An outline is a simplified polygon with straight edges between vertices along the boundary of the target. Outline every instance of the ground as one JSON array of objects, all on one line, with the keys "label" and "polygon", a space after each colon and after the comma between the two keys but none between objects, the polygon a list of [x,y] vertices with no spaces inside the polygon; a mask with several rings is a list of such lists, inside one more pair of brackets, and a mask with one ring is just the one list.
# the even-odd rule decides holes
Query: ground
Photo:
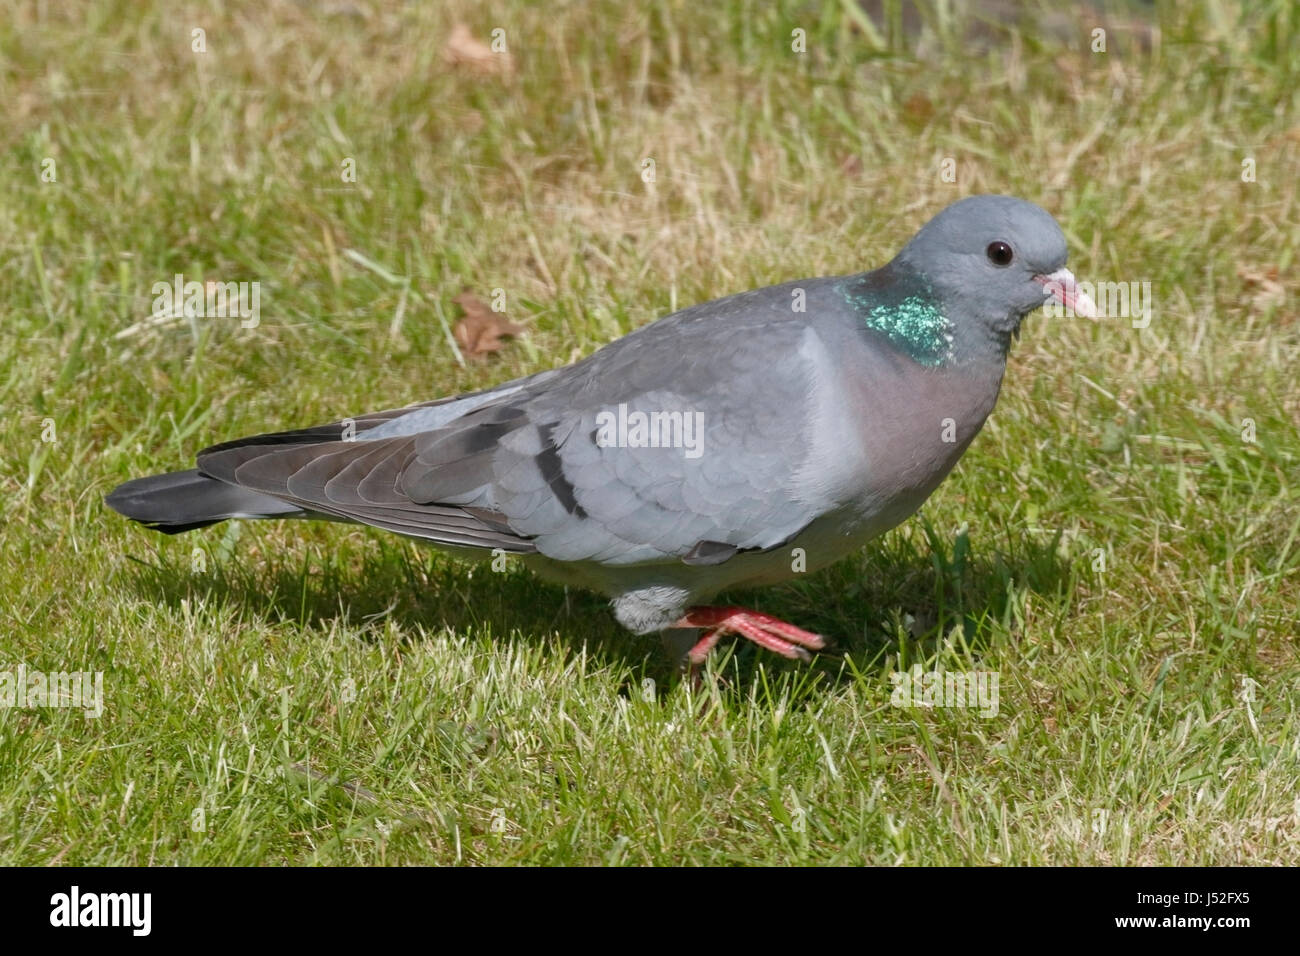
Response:
[{"label": "ground", "polygon": [[[980,22],[946,4],[819,2],[483,3],[11,3],[0,25],[0,123],[6,191],[0,207],[0,581],[0,670],[102,673],[102,715],[67,707],[0,707],[0,864],[460,863],[1293,864],[1300,862],[1297,606],[1300,602],[1300,331],[1294,276],[1298,243],[1300,16],[1287,0],[1121,7],[1034,5],[1012,19],[991,4]],[[919,516],[827,573],[735,598],[834,638],[837,650],[804,666],[728,645],[699,687],[678,680],[654,640],[622,633],[601,598],[541,584],[516,567],[468,566],[386,534],[340,525],[239,523],[165,539],[107,512],[101,497],[125,478],[186,466],[209,443],[472,389],[566,362],[676,308],[765,284],[876,267],[947,202],[982,191],[1036,200],[1063,224],[1079,278],[1149,288],[1150,316],[1028,319],[990,424]],[[155,286],[185,279],[259,282],[258,318],[154,318]],[[912,667],[999,676],[998,708],[894,706]],[[451,344],[466,290],[527,330],[482,356]]]}]

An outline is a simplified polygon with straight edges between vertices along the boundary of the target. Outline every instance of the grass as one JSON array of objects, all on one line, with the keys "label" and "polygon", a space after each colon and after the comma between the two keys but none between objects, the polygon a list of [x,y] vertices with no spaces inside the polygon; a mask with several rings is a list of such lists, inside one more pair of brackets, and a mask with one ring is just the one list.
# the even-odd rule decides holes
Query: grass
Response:
[{"label": "grass", "polygon": [[[1286,1],[1030,10],[1012,23],[939,5],[889,3],[874,22],[849,2],[331,4],[318,14],[294,2],[176,5],[93,0],[80,4],[4,3],[0,26],[0,167],[9,185],[0,208],[0,509],[0,669],[103,671],[105,713],[0,707],[0,864],[723,864],[1297,864],[1300,841],[1297,621],[1300,592],[1300,329],[1295,292],[1300,144],[1296,7]],[[1040,202],[1064,225],[1080,278],[1151,283],[1151,325],[1031,317],[1013,353],[996,413],[958,468],[916,518],[820,576],[739,598],[836,638],[839,652],[798,667],[743,647],[727,648],[700,690],[676,681],[656,642],[621,633],[600,598],[457,562],[380,532],[341,526],[247,523],[164,539],[104,509],[101,496],[125,478],[184,466],[209,443],[472,389],[568,361],[677,307],[789,278],[856,271],[885,262],[925,219],[959,196],[992,190]],[[127,330],[150,316],[152,284],[174,276],[261,282],[261,324],[216,319]],[[891,674],[914,665],[999,673],[1000,712],[891,706]],[[486,299],[498,288],[529,333],[488,360],[459,363],[447,340],[464,288]],[[449,67],[440,50],[456,22],[484,40],[503,27],[515,69],[503,77]],[[1107,52],[1090,52],[1091,29],[1106,25]],[[794,28],[806,30],[806,54],[790,51]]]}]

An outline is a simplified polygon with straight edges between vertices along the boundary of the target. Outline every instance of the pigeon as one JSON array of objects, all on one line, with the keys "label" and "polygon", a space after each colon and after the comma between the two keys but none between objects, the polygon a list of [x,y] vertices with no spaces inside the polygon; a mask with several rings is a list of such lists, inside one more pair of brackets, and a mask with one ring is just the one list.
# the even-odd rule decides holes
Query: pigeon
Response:
[{"label": "pigeon", "polygon": [[478,391],[302,428],[233,440],[200,451],[195,468],[127,481],[106,496],[110,508],[161,533],[176,534],[231,519],[310,518],[366,524],[469,557],[509,555],[546,579],[603,593],[619,623],[636,635],[658,632],[693,665],[700,665],[724,635],[736,635],[788,658],[805,660],[828,645],[824,637],[755,610],[706,603],[725,589],[776,584],[842,559],[916,512],[956,464],[995,407],[1011,344],[1027,314],[1053,300],[1080,315],[1095,316],[1095,306],[1066,267],[1067,240],[1052,216],[1031,201],[981,194],[957,201],[935,215],[886,265],[869,272],[792,281],[690,306],[629,333],[579,361]]}]

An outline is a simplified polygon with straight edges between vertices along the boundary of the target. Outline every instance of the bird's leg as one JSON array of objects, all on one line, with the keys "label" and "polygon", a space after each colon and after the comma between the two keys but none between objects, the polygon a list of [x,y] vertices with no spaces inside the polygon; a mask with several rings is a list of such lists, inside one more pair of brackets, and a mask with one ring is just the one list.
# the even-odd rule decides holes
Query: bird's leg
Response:
[{"label": "bird's leg", "polygon": [[735,633],[767,649],[790,659],[811,660],[808,650],[821,650],[827,645],[824,638],[768,615],[734,606],[691,607],[682,618],[672,626],[679,628],[706,628],[706,633],[686,655],[692,665],[701,665],[722,636],[728,633]]}]

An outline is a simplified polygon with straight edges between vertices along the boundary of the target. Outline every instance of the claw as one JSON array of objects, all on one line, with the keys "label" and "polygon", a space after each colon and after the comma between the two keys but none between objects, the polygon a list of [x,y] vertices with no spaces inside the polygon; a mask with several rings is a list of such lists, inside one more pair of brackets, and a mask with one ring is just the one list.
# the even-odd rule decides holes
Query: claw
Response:
[{"label": "claw", "polygon": [[688,653],[688,659],[693,666],[701,665],[721,638],[728,633],[734,633],[787,658],[805,661],[812,660],[808,650],[822,650],[827,644],[822,636],[806,631],[769,615],[732,606],[690,608],[674,628],[704,628],[708,631]]}]

